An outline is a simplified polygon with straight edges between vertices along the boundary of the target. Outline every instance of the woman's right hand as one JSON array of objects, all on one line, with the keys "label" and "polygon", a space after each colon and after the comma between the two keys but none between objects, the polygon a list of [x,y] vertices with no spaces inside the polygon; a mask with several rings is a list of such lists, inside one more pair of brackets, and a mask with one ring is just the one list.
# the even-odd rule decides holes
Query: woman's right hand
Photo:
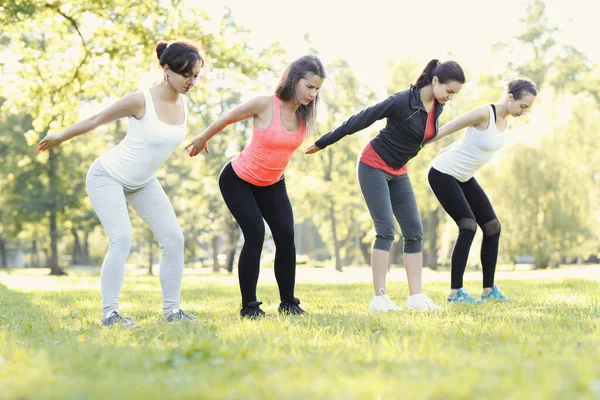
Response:
[{"label": "woman's right hand", "polygon": [[38,147],[37,151],[42,152],[50,149],[54,149],[59,146],[64,140],[63,135],[62,137],[62,132],[57,133],[49,134],[38,143]]},{"label": "woman's right hand", "polygon": [[321,150],[321,149],[314,144],[313,143],[305,152],[305,154],[313,154]]}]

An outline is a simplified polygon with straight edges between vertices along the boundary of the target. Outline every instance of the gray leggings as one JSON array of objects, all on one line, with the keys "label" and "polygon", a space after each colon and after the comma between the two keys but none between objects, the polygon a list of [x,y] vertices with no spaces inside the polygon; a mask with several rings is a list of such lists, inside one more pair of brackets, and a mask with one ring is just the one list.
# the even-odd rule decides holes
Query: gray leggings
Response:
[{"label": "gray leggings", "polygon": [[171,203],[156,177],[143,187],[131,189],[116,181],[102,166],[99,160],[95,160],[89,170],[86,179],[86,186],[89,198],[109,238],[109,249],[102,266],[101,278],[102,311],[104,316],[118,309],[120,292],[124,281],[125,263],[130,251],[132,234],[132,228],[127,206],[128,201],[156,236],[162,250],[162,258],[160,264],[160,279],[163,295],[163,312],[179,309],[181,286],[184,263],[184,238]]},{"label": "gray leggings", "polygon": [[357,168],[357,175],[360,187],[375,227],[376,235],[374,249],[390,251],[395,235],[395,216],[400,226],[404,242],[404,253],[417,253],[422,251],[423,230],[415,197],[411,183],[407,174],[396,177],[378,169],[359,162]]}]

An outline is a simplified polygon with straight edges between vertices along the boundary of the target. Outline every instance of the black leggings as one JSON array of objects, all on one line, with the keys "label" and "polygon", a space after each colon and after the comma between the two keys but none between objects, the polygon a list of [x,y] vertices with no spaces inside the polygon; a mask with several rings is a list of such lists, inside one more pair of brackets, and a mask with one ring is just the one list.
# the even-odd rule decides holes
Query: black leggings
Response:
[{"label": "black leggings", "polygon": [[239,225],[244,235],[244,244],[239,258],[238,271],[243,306],[257,300],[256,291],[259,274],[261,254],[264,240],[265,230],[263,219],[269,225],[276,248],[274,264],[274,270],[279,289],[282,302],[291,302],[294,297],[295,276],[296,268],[296,255],[294,239],[294,224],[292,208],[283,178],[275,184],[264,187],[253,185],[243,180],[236,175],[230,163],[227,163],[220,173],[219,180],[219,185],[222,195],[227,206]]},{"label": "black leggings", "polygon": [[463,278],[470,249],[478,224],[484,233],[481,250],[481,260],[483,275],[483,288],[489,288],[493,287],[501,226],[486,194],[476,180],[472,178],[465,182],[461,182],[449,175],[442,173],[432,167],[427,175],[431,189],[445,210],[457,224],[459,229],[459,234],[454,246],[451,263],[451,289],[458,289],[463,287]]}]

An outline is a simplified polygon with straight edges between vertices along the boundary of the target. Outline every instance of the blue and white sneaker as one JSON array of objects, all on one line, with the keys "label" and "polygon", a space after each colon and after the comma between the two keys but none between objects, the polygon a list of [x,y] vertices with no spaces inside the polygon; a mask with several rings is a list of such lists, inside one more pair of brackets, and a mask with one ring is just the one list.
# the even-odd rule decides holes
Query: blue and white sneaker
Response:
[{"label": "blue and white sneaker", "polygon": [[495,283],[492,288],[492,291],[488,294],[482,293],[481,297],[482,301],[488,300],[503,301],[511,301],[511,299],[503,295]]},{"label": "blue and white sneaker", "polygon": [[462,288],[458,289],[456,296],[449,295],[448,298],[448,303],[462,303],[477,304],[481,304],[484,302],[481,300],[479,300],[469,295],[465,287]]}]

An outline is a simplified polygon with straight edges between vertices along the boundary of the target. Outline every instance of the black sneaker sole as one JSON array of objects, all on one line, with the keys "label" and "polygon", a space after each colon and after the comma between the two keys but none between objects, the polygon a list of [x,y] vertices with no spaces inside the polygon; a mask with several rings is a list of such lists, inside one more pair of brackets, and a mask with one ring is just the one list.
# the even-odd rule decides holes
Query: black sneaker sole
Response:
[{"label": "black sneaker sole", "polygon": [[245,319],[250,319],[255,320],[260,319],[266,317],[266,314],[261,314],[251,315],[245,314],[247,315],[240,315],[240,318]]},{"label": "black sneaker sole", "polygon": [[300,312],[293,311],[285,309],[279,309],[278,312],[282,315],[305,315],[307,314],[306,311]]}]

